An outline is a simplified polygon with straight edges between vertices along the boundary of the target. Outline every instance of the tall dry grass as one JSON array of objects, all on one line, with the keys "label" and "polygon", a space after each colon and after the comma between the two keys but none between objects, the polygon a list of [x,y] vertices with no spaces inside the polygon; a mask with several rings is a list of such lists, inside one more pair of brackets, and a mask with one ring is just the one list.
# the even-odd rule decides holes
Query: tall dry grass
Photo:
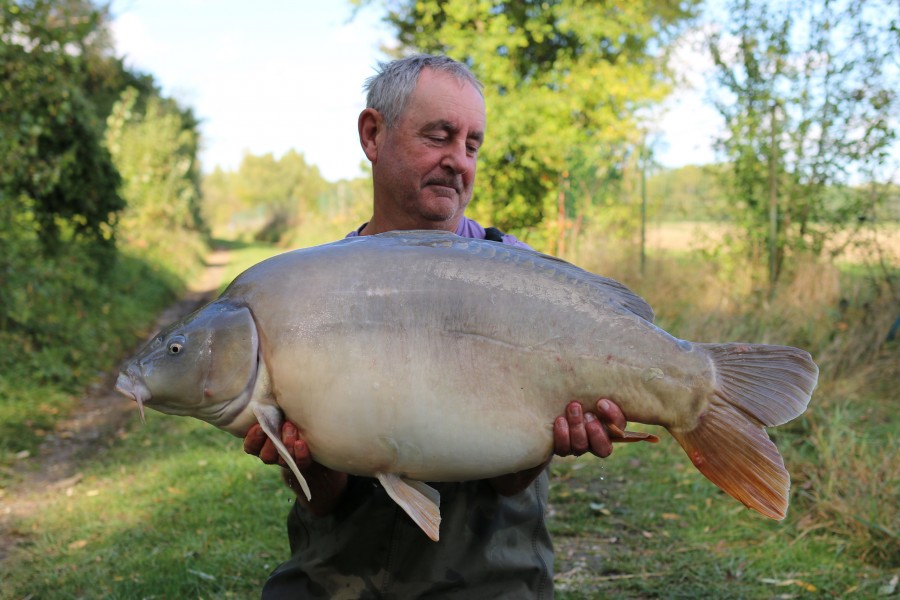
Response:
[{"label": "tall dry grass", "polygon": [[653,252],[641,273],[638,253],[597,236],[580,244],[577,256],[567,257],[586,269],[623,281],[650,302],[656,312],[658,324],[677,337],[693,341],[712,342],[737,341],[791,345],[809,350],[820,367],[820,382],[806,413],[791,423],[770,432],[783,451],[793,479],[792,495],[801,535],[828,535],[845,550],[881,566],[900,567],[900,530],[900,443],[896,413],[900,399],[900,340],[887,340],[891,328],[900,311],[895,268],[866,269],[865,265],[843,266],[811,259],[797,262],[772,293],[758,282],[765,281],[764,268],[724,254],[714,256],[701,250]]}]

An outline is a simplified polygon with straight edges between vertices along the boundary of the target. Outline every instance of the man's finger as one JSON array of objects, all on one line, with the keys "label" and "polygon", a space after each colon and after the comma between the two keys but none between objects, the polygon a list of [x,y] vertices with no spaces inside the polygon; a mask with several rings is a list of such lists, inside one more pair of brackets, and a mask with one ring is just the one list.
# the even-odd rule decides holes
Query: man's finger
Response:
[{"label": "man's finger", "polygon": [[304,439],[298,439],[293,445],[292,450],[297,466],[301,471],[303,471],[311,467],[313,463],[313,460],[307,444]]},{"label": "man's finger", "polygon": [[256,456],[258,456],[267,438],[261,428],[258,424],[253,424],[248,430],[243,442],[243,448],[246,453]]},{"label": "man's finger", "polygon": [[580,404],[576,402],[572,402],[567,406],[566,413],[570,435],[570,441],[572,453],[576,455],[582,454],[589,449],[589,442],[587,432],[585,429],[584,413]]},{"label": "man's finger", "polygon": [[553,429],[554,441],[554,450],[557,455],[562,456],[568,456],[571,452],[571,448],[569,430],[567,419],[561,415],[555,420]]},{"label": "man's finger", "polygon": [[627,427],[627,422],[623,413],[619,407],[614,403],[607,399],[598,400],[596,408],[598,417],[604,422],[613,424],[623,430]]},{"label": "man's finger", "polygon": [[602,458],[608,457],[612,452],[612,445],[605,429],[592,413],[587,413],[585,416],[586,425],[585,426],[589,441],[591,452]]},{"label": "man's finger", "polygon": [[[292,453],[295,445],[299,438],[299,434],[296,427],[290,421],[285,421],[282,426],[281,435],[282,441],[286,449]],[[288,467],[287,462],[279,454],[278,464],[283,467]]]}]

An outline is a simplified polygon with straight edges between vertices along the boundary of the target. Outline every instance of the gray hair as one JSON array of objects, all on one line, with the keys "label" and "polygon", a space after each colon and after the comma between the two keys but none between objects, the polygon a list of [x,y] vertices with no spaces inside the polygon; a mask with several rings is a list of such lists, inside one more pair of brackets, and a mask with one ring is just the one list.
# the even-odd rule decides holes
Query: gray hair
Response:
[{"label": "gray hair", "polygon": [[379,63],[377,73],[365,81],[364,90],[367,94],[367,108],[373,108],[381,114],[388,128],[394,127],[405,109],[417,83],[421,70],[428,68],[454,76],[461,82],[470,84],[483,95],[482,91],[483,85],[464,64],[443,55],[416,54],[405,58]]}]

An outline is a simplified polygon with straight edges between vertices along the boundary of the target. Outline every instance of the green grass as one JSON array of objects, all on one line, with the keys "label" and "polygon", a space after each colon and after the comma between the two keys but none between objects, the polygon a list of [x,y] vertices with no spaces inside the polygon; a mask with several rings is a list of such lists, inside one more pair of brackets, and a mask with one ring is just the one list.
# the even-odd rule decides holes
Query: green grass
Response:
[{"label": "green grass", "polygon": [[659,445],[636,444],[617,448],[612,457],[603,462],[587,457],[554,461],[551,500],[555,512],[550,524],[557,551],[558,598],[610,597],[625,598],[707,598],[846,597],[876,597],[879,588],[889,583],[891,570],[866,563],[850,550],[850,540],[826,529],[810,529],[808,506],[798,499],[798,488],[788,516],[783,522],[769,521],[721,492],[694,469],[675,441],[666,435]]},{"label": "green grass", "polygon": [[[32,294],[21,297],[16,308],[24,325],[0,330],[0,488],[15,480],[19,457],[33,455],[59,419],[70,411],[84,388],[114,366],[146,332],[157,312],[173,299],[183,285],[167,267],[148,263],[129,253],[122,253],[101,278],[95,273],[87,255],[76,249],[68,256],[33,267]],[[192,272],[192,266],[186,264],[183,271]]]},{"label": "green grass", "polygon": [[[0,578],[1,598],[47,598],[98,597],[113,598],[256,597],[268,573],[287,556],[284,522],[292,497],[273,469],[242,453],[240,440],[197,421],[149,412],[145,426],[135,418],[125,434],[83,471],[83,478],[74,486],[55,490],[41,512],[17,524],[25,540],[7,560]],[[722,493],[697,473],[674,441],[665,435],[661,443],[618,446],[611,459],[557,459],[553,465],[550,525],[557,549],[558,597],[671,598],[876,597],[879,589],[890,582],[891,568],[867,563],[839,531],[811,528],[809,505],[801,496],[807,492],[796,485],[790,516],[782,523],[765,520]],[[787,447],[788,468],[797,468]],[[782,444],[796,441],[785,435]]]},{"label": "green grass", "polygon": [[[865,311],[839,316],[808,302],[806,314],[784,305],[790,320],[773,309],[766,313],[735,305],[737,295],[724,301],[708,299],[715,291],[704,274],[682,289],[691,261],[681,260],[670,279],[656,277],[655,306],[674,333],[723,338],[736,332],[784,344],[801,338],[815,344],[823,375],[807,415],[771,432],[793,477],[791,507],[784,522],[770,521],[744,508],[697,473],[675,441],[663,433],[661,443],[618,446],[611,459],[557,459],[552,466],[550,525],[557,552],[557,598],[879,598],[898,591],[892,581],[900,568],[897,524],[900,520],[900,472],[897,415],[900,346],[896,341],[870,353],[872,323]],[[0,567],[0,598],[256,598],[269,572],[288,555],[284,521],[292,499],[275,470],[242,453],[240,440],[200,422],[149,412],[144,426],[135,417],[123,433],[82,468],[81,480],[35,499],[41,511],[15,523],[14,535],[20,542]],[[67,403],[40,389],[5,406],[14,415],[6,433],[16,436],[51,430]],[[263,245],[233,245],[227,283],[247,266],[275,252]],[[869,300],[856,280],[851,300],[861,308]],[[685,300],[699,296],[695,313]]]},{"label": "green grass", "polygon": [[84,478],[72,487],[56,490],[40,511],[17,525],[27,540],[14,550],[0,576],[0,598],[64,598],[83,597],[126,598],[249,597],[257,595],[268,574],[287,553],[284,520],[293,495],[281,482],[276,470],[243,453],[240,440],[198,421],[150,413],[146,426],[136,424],[84,472]]}]

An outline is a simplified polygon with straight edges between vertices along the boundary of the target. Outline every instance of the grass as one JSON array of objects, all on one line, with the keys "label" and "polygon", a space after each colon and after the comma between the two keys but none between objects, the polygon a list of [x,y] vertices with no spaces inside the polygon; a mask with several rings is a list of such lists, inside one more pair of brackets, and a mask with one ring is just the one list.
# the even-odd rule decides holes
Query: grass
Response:
[{"label": "grass", "polygon": [[[21,301],[21,312],[28,314],[28,321],[41,323],[27,328],[0,331],[0,488],[16,479],[16,467],[21,458],[34,455],[45,438],[52,433],[56,422],[71,410],[83,389],[115,365],[145,331],[155,314],[174,298],[182,284],[167,266],[148,263],[128,252],[121,253],[102,278],[93,272],[88,255],[80,254],[76,249],[69,256],[34,267],[33,295]],[[183,265],[186,272],[194,272],[191,265]]]},{"label": "grass", "polygon": [[550,523],[557,550],[558,589],[560,598],[609,597],[630,598],[741,598],[877,596],[878,589],[890,582],[890,570],[871,565],[848,551],[848,539],[825,528],[810,530],[808,510],[796,501],[784,522],[772,522],[750,511],[714,487],[693,469],[675,441],[666,436],[659,445],[635,445],[617,448],[612,457],[600,463],[587,457],[554,461],[551,500],[555,513]]},{"label": "grass", "polygon": [[[821,382],[807,415],[771,432],[793,477],[791,508],[784,522],[769,521],[732,500],[695,471],[675,441],[663,433],[661,444],[620,445],[610,459],[555,459],[552,468],[550,525],[557,552],[557,598],[741,598],[886,597],[896,593],[900,554],[896,525],[900,520],[897,407],[900,346],[877,341],[881,322],[872,318],[883,299],[864,273],[826,272],[795,277],[770,305],[735,274],[688,256],[656,255],[650,277],[635,278],[627,260],[605,251],[612,264],[589,266],[627,282],[651,300],[665,328],[687,339],[732,339],[809,344],[823,369]],[[284,522],[292,497],[273,469],[242,453],[239,440],[200,422],[150,412],[145,426],[136,420],[82,471],[80,479],[34,500],[41,510],[15,523],[19,543],[0,568],[0,598],[255,598],[270,571],[288,555]],[[227,280],[274,250],[258,245],[234,245]],[[45,428],[63,411],[48,400]],[[847,297],[850,306],[843,312],[835,307],[839,298]],[[815,282],[832,281],[828,292]]]},{"label": "grass", "polygon": [[271,469],[241,451],[241,441],[200,422],[152,413],[144,427],[132,426],[99,460],[84,470],[82,479],[72,486],[56,490],[40,512],[22,521],[17,527],[27,541],[17,547],[0,576],[0,598],[70,598],[75,597],[132,598],[249,597],[257,595],[268,574],[287,552],[283,521],[293,496]]}]

